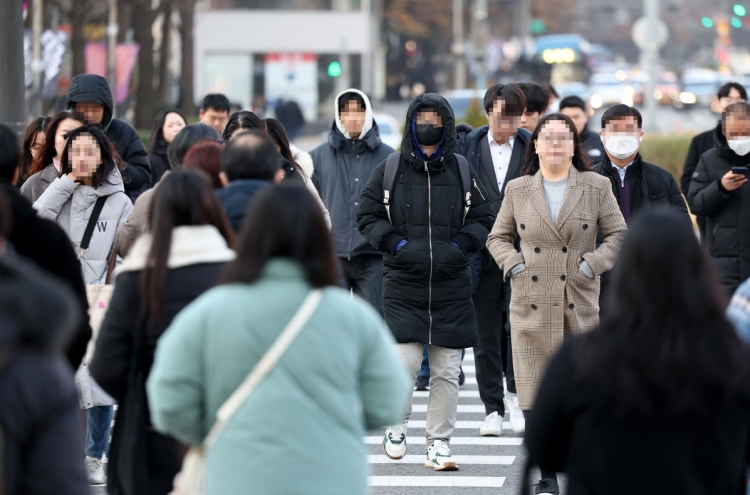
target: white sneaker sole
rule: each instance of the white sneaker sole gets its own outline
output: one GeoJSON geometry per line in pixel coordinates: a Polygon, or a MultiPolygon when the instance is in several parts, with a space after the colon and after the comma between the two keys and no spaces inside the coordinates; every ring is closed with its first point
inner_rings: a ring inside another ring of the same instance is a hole
{"type": "Polygon", "coordinates": [[[455,461],[449,461],[445,462],[441,465],[436,465],[427,459],[424,465],[425,468],[429,468],[435,471],[458,471],[459,467],[457,465],[455,461]]]}
{"type": "Polygon", "coordinates": [[[480,436],[501,436],[502,434],[502,429],[498,429],[492,428],[482,429],[480,428],[479,432],[480,436]]]}
{"type": "Polygon", "coordinates": [[[384,455],[390,459],[395,460],[399,460],[404,458],[409,447],[405,444],[406,449],[405,447],[404,453],[400,456],[393,456],[387,452],[387,451],[384,444],[381,444],[384,455]]]}

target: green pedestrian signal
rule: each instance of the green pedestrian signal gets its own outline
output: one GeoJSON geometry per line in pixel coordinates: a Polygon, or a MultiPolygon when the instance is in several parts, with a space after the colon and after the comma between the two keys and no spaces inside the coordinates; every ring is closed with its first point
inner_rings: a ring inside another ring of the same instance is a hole
{"type": "Polygon", "coordinates": [[[706,28],[712,28],[713,26],[713,21],[708,17],[703,17],[701,21],[702,25],[706,28]]]}
{"type": "Polygon", "coordinates": [[[734,14],[740,17],[741,17],[745,16],[747,12],[745,6],[744,6],[740,4],[735,4],[733,8],[733,10],[734,14]]]}
{"type": "Polygon", "coordinates": [[[338,61],[334,61],[329,64],[327,71],[328,76],[332,77],[333,78],[339,77],[342,73],[341,65],[338,61]]]}
{"type": "Polygon", "coordinates": [[[737,17],[733,17],[730,22],[733,27],[738,29],[742,27],[742,21],[738,18],[737,17]]]}

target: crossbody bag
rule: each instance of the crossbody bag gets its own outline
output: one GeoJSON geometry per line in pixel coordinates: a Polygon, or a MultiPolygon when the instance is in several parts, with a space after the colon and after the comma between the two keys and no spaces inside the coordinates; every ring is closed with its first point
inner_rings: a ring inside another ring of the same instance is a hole
{"type": "Polygon", "coordinates": [[[206,475],[205,457],[206,453],[232,417],[246,401],[261,382],[272,370],[306,324],[318,306],[323,295],[321,290],[317,289],[310,292],[300,308],[274,343],[258,362],[249,374],[235,391],[217,411],[217,418],[201,447],[192,447],[186,455],[181,471],[176,478],[173,495],[205,495],[206,475]]]}

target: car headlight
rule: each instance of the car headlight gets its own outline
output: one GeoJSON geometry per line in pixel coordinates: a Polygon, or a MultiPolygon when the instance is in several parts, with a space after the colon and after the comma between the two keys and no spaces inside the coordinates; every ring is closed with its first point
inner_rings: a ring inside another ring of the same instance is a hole
{"type": "Polygon", "coordinates": [[[680,101],[685,104],[694,104],[698,101],[696,95],[691,92],[681,92],[679,96],[680,101]]]}
{"type": "Polygon", "coordinates": [[[591,96],[590,101],[590,105],[591,107],[596,109],[600,108],[603,104],[603,101],[601,96],[597,94],[595,94],[591,96]]]}

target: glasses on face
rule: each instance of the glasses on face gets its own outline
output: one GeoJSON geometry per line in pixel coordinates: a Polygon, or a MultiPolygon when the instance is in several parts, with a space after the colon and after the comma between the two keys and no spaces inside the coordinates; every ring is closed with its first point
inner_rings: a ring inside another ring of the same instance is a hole
{"type": "Polygon", "coordinates": [[[549,132],[540,133],[538,140],[547,144],[559,143],[562,144],[566,142],[573,142],[574,139],[572,134],[568,131],[555,131],[549,132]]]}

